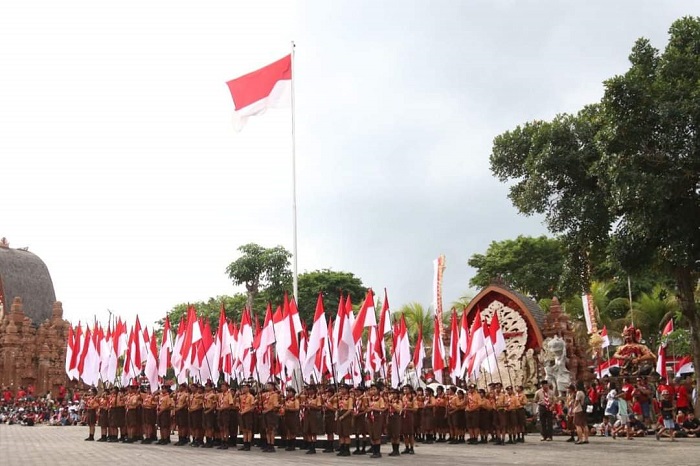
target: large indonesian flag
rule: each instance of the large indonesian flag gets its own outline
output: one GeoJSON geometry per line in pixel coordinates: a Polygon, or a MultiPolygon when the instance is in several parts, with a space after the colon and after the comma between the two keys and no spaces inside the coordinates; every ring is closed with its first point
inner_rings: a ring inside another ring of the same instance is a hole
{"type": "Polygon", "coordinates": [[[674,364],[674,374],[679,375],[694,372],[694,365],[691,356],[685,356],[674,364]]]}
{"type": "Polygon", "coordinates": [[[245,124],[248,117],[264,113],[269,108],[277,108],[289,106],[291,102],[291,90],[292,68],[291,54],[269,65],[233,80],[227,82],[230,91],[234,102],[235,110],[235,127],[239,132],[245,124]]]}

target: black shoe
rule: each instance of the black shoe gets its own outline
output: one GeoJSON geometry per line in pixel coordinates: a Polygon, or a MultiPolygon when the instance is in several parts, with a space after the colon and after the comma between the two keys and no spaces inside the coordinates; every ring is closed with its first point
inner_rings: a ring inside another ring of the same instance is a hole
{"type": "Polygon", "coordinates": [[[91,434],[90,436],[84,439],[86,441],[94,441],[94,438],[91,434]]]}
{"type": "Polygon", "coordinates": [[[315,454],[317,453],[315,447],[311,447],[306,453],[307,454],[315,454]]]}
{"type": "Polygon", "coordinates": [[[107,437],[106,436],[102,436],[97,440],[95,441],[100,442],[105,442],[107,441],[107,437]]]}
{"type": "Polygon", "coordinates": [[[565,441],[567,442],[575,442],[575,438],[574,437],[570,437],[570,438],[565,441]]]}

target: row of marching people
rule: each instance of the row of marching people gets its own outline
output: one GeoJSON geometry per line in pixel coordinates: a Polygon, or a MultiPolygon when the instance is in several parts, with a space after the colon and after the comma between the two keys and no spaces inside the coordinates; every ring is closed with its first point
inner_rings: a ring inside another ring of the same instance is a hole
{"type": "Polygon", "coordinates": [[[322,452],[346,456],[370,453],[373,458],[381,457],[380,446],[383,438],[388,438],[392,447],[391,456],[414,453],[415,442],[479,443],[512,444],[524,442],[527,400],[522,388],[503,387],[499,384],[491,384],[487,390],[471,385],[466,390],[441,386],[415,390],[408,385],[399,390],[377,383],[368,388],[348,386],[344,384],[308,385],[299,393],[290,386],[282,394],[275,384],[259,385],[247,382],[233,388],[223,381],[217,388],[212,383],[180,385],[174,393],[168,385],[153,393],[137,385],[110,388],[100,395],[93,388],[86,402],[89,431],[88,441],[95,440],[96,424],[100,425],[101,435],[97,442],[154,443],[163,445],[171,443],[171,435],[176,429],[178,440],[173,445],[225,449],[237,445],[240,433],[242,440],[241,451],[250,451],[255,435],[259,434],[263,452],[274,452],[277,438],[287,451],[295,451],[299,437],[307,454],[316,454],[316,447],[323,447],[322,452]],[[318,436],[325,436],[325,444],[319,445],[318,436]],[[353,436],[355,449],[351,452],[353,436]]]}

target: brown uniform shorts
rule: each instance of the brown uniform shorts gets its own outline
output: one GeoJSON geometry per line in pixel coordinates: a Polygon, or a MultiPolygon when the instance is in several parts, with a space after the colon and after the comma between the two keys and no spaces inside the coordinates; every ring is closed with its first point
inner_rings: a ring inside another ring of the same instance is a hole
{"type": "Polygon", "coordinates": [[[97,421],[97,417],[96,410],[94,409],[88,409],[86,413],[86,421],[89,426],[93,426],[95,425],[97,421]]]}
{"type": "Polygon", "coordinates": [[[465,411],[465,423],[467,429],[475,429],[479,428],[479,413],[478,409],[473,411],[465,411]]]}
{"type": "Polygon", "coordinates": [[[156,423],[156,412],[155,408],[144,408],[143,411],[143,424],[150,425],[155,425],[156,423]]]}
{"type": "Polygon", "coordinates": [[[250,411],[248,412],[240,415],[240,426],[241,430],[250,431],[252,431],[254,427],[254,420],[253,413],[254,412],[250,411]]]}
{"type": "Polygon", "coordinates": [[[183,408],[176,411],[175,417],[178,428],[185,429],[189,428],[190,423],[189,422],[189,414],[186,408],[183,408]]]}
{"type": "Polygon", "coordinates": [[[202,424],[205,430],[212,430],[216,429],[217,425],[217,413],[215,409],[210,410],[212,411],[207,412],[203,412],[202,417],[203,415],[202,424]]]}
{"type": "Polygon", "coordinates": [[[350,437],[353,432],[353,417],[351,414],[342,419],[339,418],[337,424],[337,432],[340,437],[350,437]]]}
{"type": "Polygon", "coordinates": [[[189,412],[189,425],[191,429],[201,429],[203,426],[203,409],[197,409],[189,412]]]}
{"type": "Polygon", "coordinates": [[[218,411],[217,420],[219,429],[224,430],[228,430],[230,425],[230,421],[231,411],[230,409],[222,409],[218,411]]]}
{"type": "Polygon", "coordinates": [[[157,420],[159,428],[164,429],[170,429],[171,425],[171,411],[169,410],[165,410],[158,414],[157,420]]]}

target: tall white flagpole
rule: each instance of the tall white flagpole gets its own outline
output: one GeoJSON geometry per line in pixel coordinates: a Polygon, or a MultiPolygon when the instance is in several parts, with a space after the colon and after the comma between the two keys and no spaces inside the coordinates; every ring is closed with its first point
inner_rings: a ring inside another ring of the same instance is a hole
{"type": "Polygon", "coordinates": [[[292,200],[293,222],[293,296],[298,305],[298,261],[297,238],[297,212],[296,189],[296,168],[295,145],[295,92],[294,88],[295,74],[294,68],[295,46],[294,40],[291,43],[291,66],[292,70],[291,77],[291,102],[292,116],[291,120],[292,140],[292,186],[293,196],[292,200]]]}

